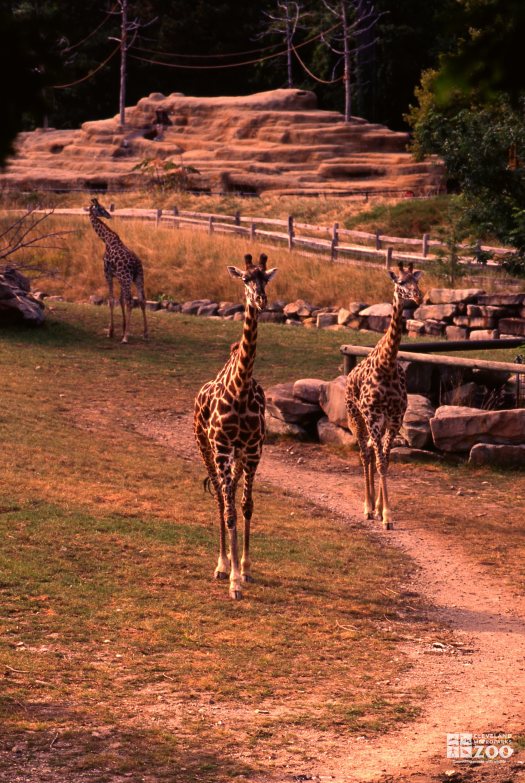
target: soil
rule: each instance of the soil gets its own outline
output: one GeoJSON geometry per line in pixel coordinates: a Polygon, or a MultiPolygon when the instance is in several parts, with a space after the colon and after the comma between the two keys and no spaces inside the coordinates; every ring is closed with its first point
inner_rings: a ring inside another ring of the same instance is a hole
{"type": "MultiPolygon", "coordinates": [[[[413,559],[418,569],[411,588],[432,605],[432,621],[443,627],[446,641],[426,650],[417,645],[406,644],[404,651],[412,664],[407,677],[411,687],[420,685],[429,694],[422,711],[416,720],[378,739],[359,738],[350,749],[346,744],[335,751],[333,745],[325,749],[316,737],[316,765],[292,776],[286,775],[279,780],[329,780],[341,783],[375,781],[383,783],[426,782],[439,780],[492,781],[525,781],[525,762],[519,760],[519,753],[505,763],[461,764],[446,756],[446,734],[502,732],[515,735],[523,733],[525,710],[525,601],[468,554],[461,542],[428,530],[397,503],[394,531],[382,531],[376,521],[365,522],[372,538],[400,548],[413,559]]],[[[313,444],[292,445],[287,441],[267,444],[258,474],[259,479],[295,493],[330,512],[349,520],[362,517],[361,474],[356,455],[346,460],[313,444]]],[[[189,414],[178,414],[171,419],[150,418],[137,425],[142,433],[172,448],[184,459],[197,459],[189,414]]],[[[433,503],[443,489],[439,485],[439,475],[430,472],[424,475],[425,495],[421,500],[422,507],[433,503]]],[[[286,769],[286,758],[280,758],[275,765],[286,769]]],[[[276,780],[274,775],[258,778],[258,782],[276,780]]],[[[493,507],[492,512],[502,514],[502,507],[493,507]]],[[[484,504],[484,511],[490,513],[491,507],[484,504]]],[[[472,498],[472,514],[477,501],[472,498]]]]}

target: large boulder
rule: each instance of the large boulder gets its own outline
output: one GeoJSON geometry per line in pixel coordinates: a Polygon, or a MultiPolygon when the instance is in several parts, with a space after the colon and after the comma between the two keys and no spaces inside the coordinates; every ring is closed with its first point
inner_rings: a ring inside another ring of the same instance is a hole
{"type": "Polygon", "coordinates": [[[380,303],[365,308],[359,312],[359,316],[363,319],[362,322],[364,326],[373,331],[384,332],[387,330],[390,323],[392,311],[392,305],[389,303],[380,303]]]}
{"type": "Polygon", "coordinates": [[[424,321],[429,319],[441,321],[450,319],[455,315],[457,311],[455,304],[431,304],[427,305],[422,305],[416,309],[413,315],[414,319],[424,321]]]}
{"type": "Polygon", "coordinates": [[[489,411],[467,407],[447,406],[442,406],[437,409],[434,417],[429,421],[434,442],[438,449],[448,452],[462,452],[469,451],[476,443],[508,444],[512,445],[525,443],[525,409],[489,411]]]}
{"type": "Polygon", "coordinates": [[[30,294],[30,280],[12,267],[7,267],[0,275],[0,324],[17,323],[25,323],[33,325],[41,325],[44,320],[44,303],[30,294]]]}
{"type": "Polygon", "coordinates": [[[479,297],[486,293],[480,289],[430,289],[425,297],[425,301],[434,304],[452,304],[466,302],[479,301],[479,297]]]}
{"type": "Polygon", "coordinates": [[[435,415],[435,409],[427,397],[417,394],[408,394],[408,403],[400,433],[410,447],[417,449],[424,449],[431,444],[432,440],[430,425],[430,419],[435,415]]]}
{"type": "Polygon", "coordinates": [[[525,337],[525,318],[502,318],[499,322],[499,328],[500,332],[517,337],[525,337]]]}
{"type": "Polygon", "coordinates": [[[490,466],[495,465],[506,465],[525,466],[525,444],[521,445],[500,445],[480,443],[473,446],[470,452],[469,459],[469,464],[476,466],[486,465],[490,466]]]}
{"type": "Polygon", "coordinates": [[[347,376],[342,375],[331,381],[323,384],[320,391],[319,404],[330,422],[340,427],[348,428],[348,422],[346,409],[345,396],[347,376]]]}
{"type": "Polygon", "coordinates": [[[297,424],[284,421],[282,419],[272,416],[267,409],[265,414],[266,430],[266,434],[271,435],[288,436],[300,440],[307,440],[309,436],[305,428],[297,424]]]}
{"type": "Polygon", "coordinates": [[[314,422],[322,415],[318,405],[305,402],[294,396],[294,382],[286,383],[278,384],[266,390],[266,394],[267,410],[269,414],[288,423],[298,424],[303,427],[307,427],[314,422]]]}
{"type": "Polygon", "coordinates": [[[293,385],[293,396],[305,402],[317,405],[319,404],[320,391],[325,382],[321,379],[312,378],[298,379],[293,385]]]}
{"type": "Polygon", "coordinates": [[[401,361],[400,359],[399,363],[405,371],[407,390],[409,394],[418,394],[426,395],[431,393],[433,387],[434,365],[422,362],[408,361],[401,361]]]}
{"type": "Polygon", "coordinates": [[[355,445],[357,441],[355,436],[347,429],[340,427],[333,423],[326,417],[322,417],[317,423],[317,431],[320,443],[350,447],[355,445]]]}

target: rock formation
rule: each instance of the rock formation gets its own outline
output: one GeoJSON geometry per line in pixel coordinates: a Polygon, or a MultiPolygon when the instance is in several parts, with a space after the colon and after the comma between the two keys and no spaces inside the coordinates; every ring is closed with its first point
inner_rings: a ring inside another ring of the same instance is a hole
{"type": "Polygon", "coordinates": [[[342,113],[318,109],[315,93],[294,89],[281,89],[242,97],[195,98],[176,93],[167,96],[154,92],[126,110],[126,129],[120,129],[118,115],[111,119],[86,122],[77,130],[40,130],[19,134],[15,154],[0,179],[2,185],[35,189],[91,188],[102,191],[113,188],[131,188],[144,183],[143,175],[132,168],[146,158],[197,168],[194,185],[199,189],[224,192],[240,191],[260,194],[267,191],[291,194],[326,193],[335,194],[358,190],[369,191],[391,189],[412,191],[435,190],[441,181],[441,165],[436,163],[417,163],[406,150],[408,135],[355,117],[346,125],[342,113]],[[166,118],[171,124],[159,123],[159,118],[166,118]]]}

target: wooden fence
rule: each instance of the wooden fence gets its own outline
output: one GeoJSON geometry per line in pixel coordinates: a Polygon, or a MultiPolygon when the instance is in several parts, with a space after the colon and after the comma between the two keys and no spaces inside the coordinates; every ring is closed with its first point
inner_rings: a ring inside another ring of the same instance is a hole
{"type": "MultiPolygon", "coordinates": [[[[282,219],[259,216],[243,216],[239,211],[233,215],[179,210],[176,206],[169,209],[152,209],[136,208],[116,210],[111,203],[110,210],[121,218],[155,220],[157,225],[171,225],[176,228],[185,227],[209,232],[226,233],[242,236],[251,241],[256,240],[286,245],[290,249],[313,251],[338,262],[361,261],[383,266],[393,261],[413,262],[419,265],[439,258],[439,251],[444,249],[444,243],[425,234],[420,238],[407,238],[342,228],[337,221],[329,226],[322,226],[296,221],[292,214],[282,219]]],[[[487,246],[478,242],[473,245],[459,245],[462,264],[480,266],[479,253],[490,253],[493,257],[484,263],[488,266],[499,267],[498,257],[510,252],[509,248],[487,246]]],[[[56,208],[53,214],[83,214],[84,210],[56,208]]]]}

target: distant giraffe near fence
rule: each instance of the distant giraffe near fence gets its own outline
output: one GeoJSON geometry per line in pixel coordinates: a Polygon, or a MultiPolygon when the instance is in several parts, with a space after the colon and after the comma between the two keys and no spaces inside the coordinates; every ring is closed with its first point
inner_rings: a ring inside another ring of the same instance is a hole
{"type": "Polygon", "coordinates": [[[117,279],[120,285],[120,298],[123,320],[123,332],[122,343],[128,343],[132,305],[132,299],[131,284],[135,284],[143,316],[144,328],[144,338],[148,339],[148,328],[146,314],[146,302],[144,286],[144,275],[142,263],[138,256],[124,244],[116,232],[109,228],[100,218],[110,219],[112,215],[93,197],[89,210],[90,221],[95,231],[105,244],[104,261],[104,273],[108,285],[110,314],[109,337],[113,337],[114,331],[114,301],[113,278],[117,279]]]}
{"type": "Polygon", "coordinates": [[[394,283],[394,294],[391,321],[387,331],[370,354],[348,374],[346,390],[346,402],[349,425],[357,438],[364,472],[365,486],[364,514],[367,519],[374,518],[374,511],[381,520],[385,529],[392,529],[393,525],[387,489],[387,476],[391,446],[400,430],[407,405],[405,371],[396,360],[402,333],[402,314],[405,303],[412,300],[421,305],[423,297],[418,285],[421,272],[413,270],[413,263],[408,264],[408,271],[399,263],[399,276],[389,270],[389,274],[394,283]],[[379,474],[380,486],[376,498],[374,482],[376,469],[379,474]]]}
{"type": "Polygon", "coordinates": [[[242,340],[231,347],[229,359],[213,381],[206,383],[198,392],[195,403],[194,428],[196,440],[208,472],[209,480],[215,492],[219,511],[220,539],[218,564],[214,574],[217,579],[230,579],[229,595],[234,599],[242,598],[241,582],[252,582],[249,551],[250,539],[250,526],[253,510],[252,490],[255,474],[261,457],[265,430],[265,396],[262,388],[252,376],[256,350],[258,315],[267,305],[266,286],[275,275],[278,269],[267,269],[267,255],[261,254],[258,265],[253,264],[251,255],[245,255],[245,271],[233,266],[228,267],[229,275],[243,280],[246,296],[242,340]],[[242,557],[239,569],[235,499],[236,487],[242,475],[244,479],[242,509],[244,520],[244,536],[242,557]],[[230,561],[226,549],[226,526],[229,534],[230,561]]]}

